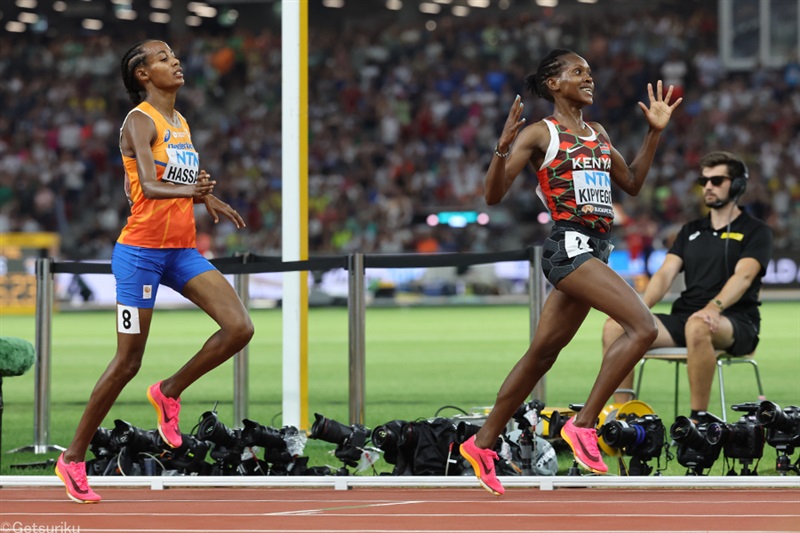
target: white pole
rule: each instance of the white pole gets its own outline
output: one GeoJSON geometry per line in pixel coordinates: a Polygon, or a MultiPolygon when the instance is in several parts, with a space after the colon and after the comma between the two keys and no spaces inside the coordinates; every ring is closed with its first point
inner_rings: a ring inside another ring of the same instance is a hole
{"type": "MultiPolygon", "coordinates": [[[[308,35],[308,6],[306,0],[283,0],[282,5],[282,232],[282,255],[284,262],[308,259],[307,204],[308,116],[307,69],[308,35]]],[[[285,272],[283,278],[283,355],[282,362],[283,390],[282,423],[307,430],[307,322],[308,300],[307,272],[285,272]]]]}

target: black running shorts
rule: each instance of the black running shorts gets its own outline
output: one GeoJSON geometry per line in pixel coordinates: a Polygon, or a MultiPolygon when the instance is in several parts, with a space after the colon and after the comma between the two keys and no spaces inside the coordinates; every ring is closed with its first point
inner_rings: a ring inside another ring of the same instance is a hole
{"type": "Polygon", "coordinates": [[[593,257],[607,263],[613,247],[608,236],[600,234],[588,228],[584,228],[577,224],[570,224],[558,221],[553,227],[543,246],[543,273],[555,288],[561,280],[574,271],[581,265],[593,257]]]}

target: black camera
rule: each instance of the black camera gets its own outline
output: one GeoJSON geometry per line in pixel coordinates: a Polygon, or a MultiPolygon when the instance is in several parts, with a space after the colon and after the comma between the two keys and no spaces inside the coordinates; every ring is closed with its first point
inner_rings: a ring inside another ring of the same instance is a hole
{"type": "Polygon", "coordinates": [[[744,467],[742,472],[745,476],[751,474],[748,466],[751,461],[762,458],[765,441],[765,430],[757,423],[755,414],[759,406],[754,403],[732,405],[732,410],[746,413],[735,423],[723,423],[715,422],[710,424],[707,431],[707,441],[714,446],[721,444],[724,456],[731,459],[739,459],[744,467]]]}
{"type": "Polygon", "coordinates": [[[790,406],[782,409],[775,403],[768,401],[763,401],[759,404],[756,414],[756,422],[767,429],[766,441],[772,446],[777,448],[790,449],[800,446],[800,407],[794,406],[790,406]]]}
{"type": "Polygon", "coordinates": [[[180,447],[173,449],[168,447],[164,447],[164,454],[162,458],[165,470],[171,470],[180,474],[197,475],[209,475],[211,465],[204,460],[208,454],[210,447],[208,443],[192,435],[186,434],[182,434],[182,443],[180,447]]]}
{"type": "Polygon", "coordinates": [[[704,469],[711,468],[718,458],[722,447],[720,443],[712,444],[707,441],[707,434],[709,423],[701,423],[696,425],[692,420],[684,416],[678,416],[670,429],[670,437],[678,444],[677,457],[678,463],[689,469],[689,473],[696,475],[702,475],[704,469]]]}
{"type": "Polygon", "coordinates": [[[626,454],[632,458],[630,464],[628,475],[648,475],[653,469],[644,463],[650,460],[659,457],[665,444],[665,428],[660,418],[654,414],[647,414],[639,417],[632,415],[626,420],[615,420],[608,422],[600,428],[600,433],[607,445],[612,448],[623,449],[626,454]]]}
{"type": "Polygon", "coordinates": [[[202,414],[197,429],[197,437],[202,440],[210,442],[214,445],[210,452],[210,456],[214,461],[210,475],[247,475],[266,474],[268,467],[255,457],[255,455],[246,450],[247,446],[242,439],[242,428],[231,429],[219,420],[216,411],[208,411],[202,414]]]}
{"type": "Polygon", "coordinates": [[[119,451],[119,446],[113,438],[111,430],[100,426],[96,431],[90,443],[89,448],[92,453],[97,457],[108,457],[116,455],[119,451]]]}
{"type": "Polygon", "coordinates": [[[280,430],[260,424],[252,420],[244,419],[241,434],[241,439],[245,446],[258,446],[264,449],[264,460],[272,465],[270,472],[274,474],[286,471],[289,465],[294,462],[296,455],[302,454],[302,449],[293,451],[289,449],[289,441],[300,438],[298,429],[289,425],[280,430]]]}
{"type": "Polygon", "coordinates": [[[98,476],[107,475],[110,470],[116,466],[116,458],[120,450],[119,446],[112,437],[112,430],[100,426],[96,431],[89,445],[89,450],[94,454],[94,458],[86,462],[87,474],[93,476],[98,476]]]}
{"type": "Polygon", "coordinates": [[[603,438],[610,447],[624,450],[628,456],[637,456],[645,460],[651,459],[659,456],[663,448],[665,439],[665,428],[660,418],[652,413],[640,417],[636,417],[625,420],[614,420],[607,423],[601,428],[603,438]]]}
{"type": "Polygon", "coordinates": [[[116,458],[116,467],[115,471],[123,475],[133,476],[140,475],[156,475],[156,466],[160,462],[156,459],[163,451],[165,444],[157,429],[149,430],[144,430],[122,420],[116,419],[114,428],[111,432],[111,441],[120,448],[116,458]]]}
{"type": "Polygon", "coordinates": [[[522,404],[515,412],[512,416],[513,420],[517,423],[518,427],[523,431],[531,428],[537,425],[540,414],[546,405],[539,400],[532,400],[532,401],[522,404]]]}
{"type": "Polygon", "coordinates": [[[512,449],[512,456],[518,456],[519,463],[519,467],[523,475],[535,475],[535,469],[534,461],[536,442],[535,428],[538,423],[540,415],[545,406],[540,400],[533,400],[521,405],[511,417],[516,422],[520,432],[516,445],[516,450],[512,449]]]}
{"type": "Polygon", "coordinates": [[[140,453],[160,454],[165,444],[157,430],[146,430],[136,427],[125,421],[118,419],[114,421],[115,426],[111,433],[111,439],[116,446],[127,449],[132,456],[140,453]]]}
{"type": "Polygon", "coordinates": [[[790,406],[783,409],[772,401],[762,401],[759,405],[755,415],[757,423],[766,428],[766,440],[769,445],[775,448],[778,453],[776,464],[776,470],[783,476],[789,471],[794,471],[800,475],[800,459],[792,465],[790,457],[794,452],[795,448],[800,446],[800,407],[790,406]]]}
{"type": "Polygon", "coordinates": [[[394,465],[398,465],[401,458],[401,454],[405,454],[408,448],[403,437],[403,430],[408,422],[404,420],[393,420],[382,425],[375,427],[371,435],[371,442],[378,448],[384,452],[384,460],[388,463],[394,465]]]}
{"type": "Polygon", "coordinates": [[[242,428],[231,429],[219,420],[216,411],[207,411],[202,414],[197,429],[197,437],[202,440],[208,441],[214,444],[219,448],[234,449],[242,450],[245,445],[242,441],[241,436],[242,428]]]}
{"type": "Polygon", "coordinates": [[[347,466],[356,467],[363,453],[366,442],[371,432],[367,427],[359,424],[348,426],[334,420],[325,417],[319,413],[315,413],[315,419],[311,429],[310,438],[326,441],[338,445],[333,454],[347,466]]]}
{"type": "Polygon", "coordinates": [[[561,430],[569,419],[571,415],[565,415],[555,409],[548,415],[542,415],[542,419],[548,421],[546,438],[551,440],[560,438],[561,430]]]}

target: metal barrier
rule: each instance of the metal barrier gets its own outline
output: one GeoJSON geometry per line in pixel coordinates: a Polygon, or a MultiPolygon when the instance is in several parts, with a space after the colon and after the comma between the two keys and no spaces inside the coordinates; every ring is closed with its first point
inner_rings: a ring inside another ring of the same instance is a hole
{"type": "MultiPolygon", "coordinates": [[[[366,377],[365,372],[365,268],[397,268],[470,266],[480,264],[524,260],[529,262],[530,335],[532,340],[538,323],[545,295],[545,280],[541,272],[542,248],[537,246],[514,251],[497,253],[366,255],[359,253],[343,256],[313,258],[303,261],[284,262],[280,258],[248,254],[211,260],[221,273],[233,275],[235,289],[245,306],[249,307],[248,274],[261,272],[320,271],[342,268],[348,269],[349,353],[349,412],[351,424],[364,422],[366,377]]],[[[36,343],[34,418],[34,444],[10,451],[32,451],[37,454],[64,449],[59,446],[48,444],[49,432],[51,352],[52,344],[53,277],[54,273],[97,274],[111,274],[110,263],[55,262],[52,258],[39,258],[36,262],[36,343]]],[[[234,417],[238,424],[247,416],[249,351],[246,347],[234,356],[234,417]]],[[[545,401],[545,376],[532,392],[535,398],[545,401]]]]}

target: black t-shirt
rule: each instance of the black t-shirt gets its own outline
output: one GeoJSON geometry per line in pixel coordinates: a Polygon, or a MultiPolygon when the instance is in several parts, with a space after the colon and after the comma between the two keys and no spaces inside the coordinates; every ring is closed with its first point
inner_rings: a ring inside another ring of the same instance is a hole
{"type": "Polygon", "coordinates": [[[758,261],[761,266],[761,270],[747,290],[739,300],[728,308],[726,312],[747,314],[757,325],[759,321],[759,294],[762,284],[762,279],[772,254],[772,233],[769,227],[761,221],[743,212],[730,224],[730,234],[727,228],[715,229],[711,226],[710,217],[689,222],[682,227],[669,253],[679,256],[683,261],[683,268],[686,288],[673,304],[672,312],[677,314],[692,313],[704,307],[717,295],[729,278],[733,275],[736,264],[742,258],[749,257],[758,261]]]}

